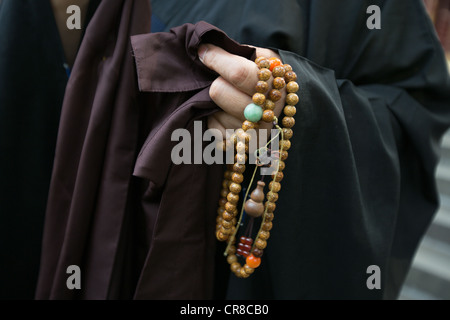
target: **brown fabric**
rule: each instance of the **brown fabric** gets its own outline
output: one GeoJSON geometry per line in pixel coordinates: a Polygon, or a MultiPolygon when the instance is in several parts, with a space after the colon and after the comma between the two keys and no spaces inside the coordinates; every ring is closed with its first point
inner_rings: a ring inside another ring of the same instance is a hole
{"type": "Polygon", "coordinates": [[[213,289],[215,208],[218,200],[222,169],[221,165],[173,165],[170,157],[172,148],[177,142],[171,142],[171,132],[177,128],[187,128],[193,134],[193,119],[204,120],[206,115],[218,110],[208,96],[208,86],[217,76],[198,61],[197,48],[202,40],[215,43],[233,53],[252,58],[254,49],[239,46],[220,31],[205,22],[175,28],[171,33],[151,34],[129,37],[149,31],[150,13],[147,1],[123,1],[102,2],[88,28],[68,85],[63,107],[45,225],[40,275],[36,297],[40,299],[170,299],[211,298],[213,289]],[[67,290],[67,268],[70,264],[81,267],[81,290],[67,290]]]}

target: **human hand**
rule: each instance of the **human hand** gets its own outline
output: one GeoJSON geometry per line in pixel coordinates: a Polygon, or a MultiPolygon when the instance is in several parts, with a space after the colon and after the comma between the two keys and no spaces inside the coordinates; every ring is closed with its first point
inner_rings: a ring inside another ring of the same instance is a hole
{"type": "MultiPolygon", "coordinates": [[[[204,44],[200,46],[198,53],[200,59],[205,66],[217,72],[220,75],[211,85],[209,94],[211,98],[222,110],[208,117],[208,129],[219,129],[224,137],[226,137],[226,129],[236,129],[241,128],[242,124],[245,119],[244,114],[245,107],[252,102],[252,96],[256,92],[255,87],[258,81],[258,67],[254,62],[240,56],[231,54],[219,47],[209,44],[204,44]]],[[[280,58],[278,54],[271,50],[262,48],[256,48],[256,53],[257,57],[263,56],[267,58],[274,57],[280,58]]],[[[276,117],[279,117],[284,106],[284,102],[286,95],[286,91],[284,87],[281,91],[283,96],[280,100],[276,102],[274,112],[276,117]]],[[[269,134],[273,124],[261,121],[259,129],[266,129],[269,134]]],[[[269,87],[269,92],[272,88],[272,78],[268,81],[269,87]]]]}

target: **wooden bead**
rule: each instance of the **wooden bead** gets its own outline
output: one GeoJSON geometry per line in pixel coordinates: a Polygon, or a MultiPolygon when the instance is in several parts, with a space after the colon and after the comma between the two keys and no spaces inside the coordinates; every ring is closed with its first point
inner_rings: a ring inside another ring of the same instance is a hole
{"type": "Polygon", "coordinates": [[[266,231],[261,231],[259,234],[259,239],[261,239],[265,241],[267,241],[268,240],[270,236],[270,232],[266,231]]]}
{"type": "Polygon", "coordinates": [[[282,119],[282,123],[283,127],[288,128],[292,128],[295,124],[295,119],[292,117],[285,117],[282,119]]]}
{"type": "Polygon", "coordinates": [[[264,204],[262,203],[264,199],[264,194],[263,189],[265,185],[265,183],[261,181],[258,181],[257,187],[252,192],[250,196],[250,199],[246,201],[244,207],[245,211],[249,216],[254,217],[256,218],[261,216],[264,212],[264,204]]]}
{"type": "Polygon", "coordinates": [[[228,254],[227,259],[227,261],[230,265],[236,262],[237,262],[237,256],[233,254],[228,254]]]}
{"type": "Polygon", "coordinates": [[[269,86],[267,82],[265,81],[258,81],[255,87],[255,91],[262,94],[266,93],[269,89],[269,86]]]}
{"type": "Polygon", "coordinates": [[[235,172],[234,172],[232,176],[232,181],[235,183],[241,184],[242,183],[244,179],[243,174],[235,172]]]}
{"type": "Polygon", "coordinates": [[[255,125],[257,124],[250,121],[246,120],[245,120],[242,126],[242,129],[245,131],[253,129],[255,129],[259,126],[255,125]]]}
{"type": "Polygon", "coordinates": [[[229,236],[232,232],[231,228],[226,228],[222,225],[219,230],[222,234],[229,236]]]}
{"type": "Polygon", "coordinates": [[[270,63],[268,59],[264,57],[260,57],[260,60],[259,57],[257,62],[255,59],[255,62],[260,69],[263,68],[267,68],[267,70],[270,66],[270,63]]]}
{"type": "Polygon", "coordinates": [[[292,129],[288,128],[283,128],[282,131],[283,131],[283,135],[284,139],[288,140],[292,138],[293,137],[293,133],[292,129]]]}
{"type": "Polygon", "coordinates": [[[227,201],[225,197],[223,199],[222,197],[219,201],[219,206],[224,208],[226,203],[227,203],[227,201]]]}
{"type": "Polygon", "coordinates": [[[261,250],[265,249],[267,245],[267,242],[266,241],[261,239],[257,239],[257,241],[255,243],[256,248],[257,248],[261,250]]]}
{"type": "Polygon", "coordinates": [[[229,190],[225,188],[223,188],[220,193],[220,195],[222,198],[226,198],[228,194],[229,190]]]}
{"type": "Polygon", "coordinates": [[[258,105],[260,106],[264,106],[266,99],[265,95],[261,93],[255,93],[252,98],[253,103],[258,105]]]}
{"type": "Polygon", "coordinates": [[[263,250],[256,248],[254,249],[253,249],[252,253],[255,257],[260,258],[261,258],[263,254],[263,250]]]}
{"type": "Polygon", "coordinates": [[[251,139],[251,135],[243,130],[241,127],[240,129],[238,129],[236,134],[237,138],[237,142],[245,142],[243,143],[248,144],[251,139]]]}
{"type": "Polygon", "coordinates": [[[292,71],[293,70],[291,65],[287,64],[284,64],[283,66],[286,72],[292,71]]]}
{"type": "Polygon", "coordinates": [[[286,97],[286,102],[287,104],[295,106],[298,103],[299,99],[298,95],[294,93],[289,93],[286,97]]]}
{"type": "Polygon", "coordinates": [[[280,155],[280,159],[283,161],[285,161],[288,157],[288,152],[286,151],[281,151],[280,155]]]}
{"type": "Polygon", "coordinates": [[[234,217],[234,214],[231,212],[225,211],[222,215],[223,220],[226,221],[232,221],[234,217]]]}
{"type": "Polygon", "coordinates": [[[221,218],[221,224],[224,228],[228,229],[232,228],[234,224],[233,225],[232,221],[226,221],[221,218]]]}
{"type": "Polygon", "coordinates": [[[240,263],[236,262],[235,262],[231,264],[230,268],[233,273],[234,273],[241,268],[241,267],[240,263]]]}
{"type": "Polygon", "coordinates": [[[258,72],[258,79],[261,81],[267,81],[271,78],[272,74],[270,70],[267,68],[261,68],[258,72]]]}
{"type": "Polygon", "coordinates": [[[283,171],[285,168],[285,162],[281,160],[279,160],[278,163],[278,169],[279,171],[283,171]]]}
{"type": "Polygon", "coordinates": [[[287,83],[287,85],[286,89],[288,93],[297,93],[299,89],[299,87],[298,83],[294,81],[291,81],[287,83]]]}
{"type": "Polygon", "coordinates": [[[253,273],[255,269],[251,267],[247,264],[245,264],[243,268],[248,275],[249,273],[249,275],[253,273]]]}
{"type": "Polygon", "coordinates": [[[264,109],[267,110],[274,110],[275,108],[275,103],[271,100],[267,99],[265,103],[264,109]]]}
{"type": "Polygon", "coordinates": [[[263,113],[262,120],[265,122],[269,123],[274,121],[275,114],[274,113],[272,110],[265,110],[263,113]]]}
{"type": "Polygon", "coordinates": [[[264,224],[262,226],[262,230],[266,231],[270,231],[271,230],[273,225],[272,226],[272,222],[264,222],[264,224]]]}
{"type": "MultiPolygon", "coordinates": [[[[237,163],[233,165],[233,169],[234,173],[242,173],[240,174],[244,173],[246,168],[244,164],[237,164],[237,163]]],[[[232,179],[232,174],[231,177],[232,179]]]]}
{"type": "Polygon", "coordinates": [[[284,76],[286,81],[286,82],[297,81],[297,76],[295,72],[293,71],[289,71],[287,72],[286,72],[284,76]]]}
{"type": "Polygon", "coordinates": [[[281,189],[281,185],[280,183],[275,181],[271,181],[269,184],[269,189],[270,191],[278,193],[281,189]]]}
{"type": "Polygon", "coordinates": [[[276,89],[280,90],[284,88],[286,84],[284,78],[280,77],[276,77],[273,81],[273,87],[276,89]]]}
{"type": "Polygon", "coordinates": [[[239,153],[235,155],[235,159],[236,163],[240,165],[244,165],[245,164],[247,159],[247,155],[244,153],[242,154],[241,152],[239,155],[239,153]]]}
{"type": "Polygon", "coordinates": [[[281,99],[282,98],[282,94],[279,90],[275,89],[272,89],[269,93],[269,98],[274,102],[275,102],[281,99]]]}
{"type": "Polygon", "coordinates": [[[284,108],[284,114],[288,117],[293,117],[296,113],[296,107],[289,105],[284,108]]]}
{"type": "Polygon", "coordinates": [[[236,252],[236,247],[234,246],[230,246],[230,248],[228,250],[228,254],[230,255],[234,255],[236,252]]]}
{"type": "Polygon", "coordinates": [[[228,201],[225,205],[225,209],[226,211],[231,213],[235,211],[236,209],[236,205],[233,204],[229,202],[228,201]]]}
{"type": "Polygon", "coordinates": [[[224,221],[222,217],[220,216],[222,215],[216,217],[216,225],[220,225],[221,226],[224,221]]]}
{"type": "MultiPolygon", "coordinates": [[[[273,68],[272,73],[273,77],[284,77],[284,76],[286,72],[285,68],[281,65],[279,66],[277,66],[273,68]]],[[[284,81],[284,78],[283,79],[284,81]]]]}
{"type": "Polygon", "coordinates": [[[239,141],[236,146],[236,150],[239,154],[248,153],[249,147],[249,145],[242,141],[239,141]]]}
{"type": "Polygon", "coordinates": [[[273,213],[274,212],[276,208],[276,204],[272,202],[268,201],[267,200],[265,204],[266,208],[266,211],[270,213],[273,213]]]}
{"type": "Polygon", "coordinates": [[[220,241],[224,241],[228,240],[229,236],[228,238],[228,235],[226,235],[219,231],[217,231],[216,234],[216,238],[220,241]]]}
{"type": "Polygon", "coordinates": [[[274,218],[274,216],[273,212],[266,212],[264,218],[266,222],[272,222],[274,218]]]}
{"type": "Polygon", "coordinates": [[[242,189],[241,185],[236,183],[232,183],[231,185],[230,183],[229,191],[235,194],[239,194],[240,193],[242,189]]]}
{"type": "Polygon", "coordinates": [[[270,191],[269,191],[266,196],[268,201],[272,202],[276,202],[278,199],[278,193],[277,193],[270,191]]]}
{"type": "Polygon", "coordinates": [[[228,192],[227,198],[228,202],[233,203],[231,204],[237,205],[237,204],[239,200],[239,196],[235,194],[230,192],[229,194],[228,192]]]}
{"type": "Polygon", "coordinates": [[[240,277],[243,278],[247,278],[251,275],[245,272],[245,268],[243,267],[242,267],[239,272],[240,277]]]}
{"type": "Polygon", "coordinates": [[[280,172],[273,173],[271,176],[273,180],[274,178],[276,182],[281,182],[284,177],[284,176],[283,172],[279,171],[280,172]]]}
{"type": "Polygon", "coordinates": [[[288,140],[284,140],[280,141],[280,150],[284,150],[288,151],[291,147],[291,142],[288,140]]]}

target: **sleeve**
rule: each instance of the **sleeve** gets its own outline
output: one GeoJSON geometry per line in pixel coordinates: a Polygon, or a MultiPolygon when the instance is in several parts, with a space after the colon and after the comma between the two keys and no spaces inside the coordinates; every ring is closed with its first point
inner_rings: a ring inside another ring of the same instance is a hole
{"type": "MultiPolygon", "coordinates": [[[[289,51],[279,50],[283,61],[292,65],[299,76],[301,102],[298,107],[296,130],[289,161],[298,163],[291,171],[297,185],[306,189],[300,193],[292,192],[287,196],[309,199],[309,205],[282,204],[283,209],[292,212],[317,212],[323,219],[307,217],[289,226],[286,219],[287,234],[281,235],[280,243],[287,240],[303,227],[302,223],[318,223],[322,232],[330,228],[328,235],[313,235],[307,231],[304,240],[326,243],[327,239],[342,232],[348,240],[339,239],[332,245],[315,245],[316,250],[329,257],[317,259],[336,269],[338,274],[347,274],[347,281],[351,276],[349,269],[362,276],[352,292],[368,292],[363,280],[367,266],[375,264],[380,266],[382,277],[382,289],[379,294],[384,298],[395,298],[405,277],[419,242],[432,219],[438,205],[435,171],[440,152],[440,140],[450,123],[450,82],[445,57],[421,2],[417,1],[374,1],[381,9],[381,29],[369,30],[365,24],[367,2],[363,1],[358,11],[329,4],[325,9],[323,0],[311,5],[308,40],[303,56],[289,51]],[[358,262],[343,262],[356,254],[358,262]],[[340,256],[333,260],[334,252],[338,252],[340,256]]],[[[352,287],[351,282],[339,285],[352,287]]]]}

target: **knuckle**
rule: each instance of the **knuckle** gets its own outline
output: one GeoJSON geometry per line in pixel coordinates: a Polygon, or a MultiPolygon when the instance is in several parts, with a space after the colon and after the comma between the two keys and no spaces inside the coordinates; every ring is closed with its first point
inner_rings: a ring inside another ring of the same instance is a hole
{"type": "Polygon", "coordinates": [[[248,70],[245,68],[232,68],[230,71],[229,76],[231,84],[232,82],[235,86],[239,87],[243,87],[247,81],[249,74],[248,70]]]}
{"type": "Polygon", "coordinates": [[[219,77],[211,84],[209,92],[210,97],[217,105],[221,98],[223,94],[223,82],[221,77],[219,77]]]}

